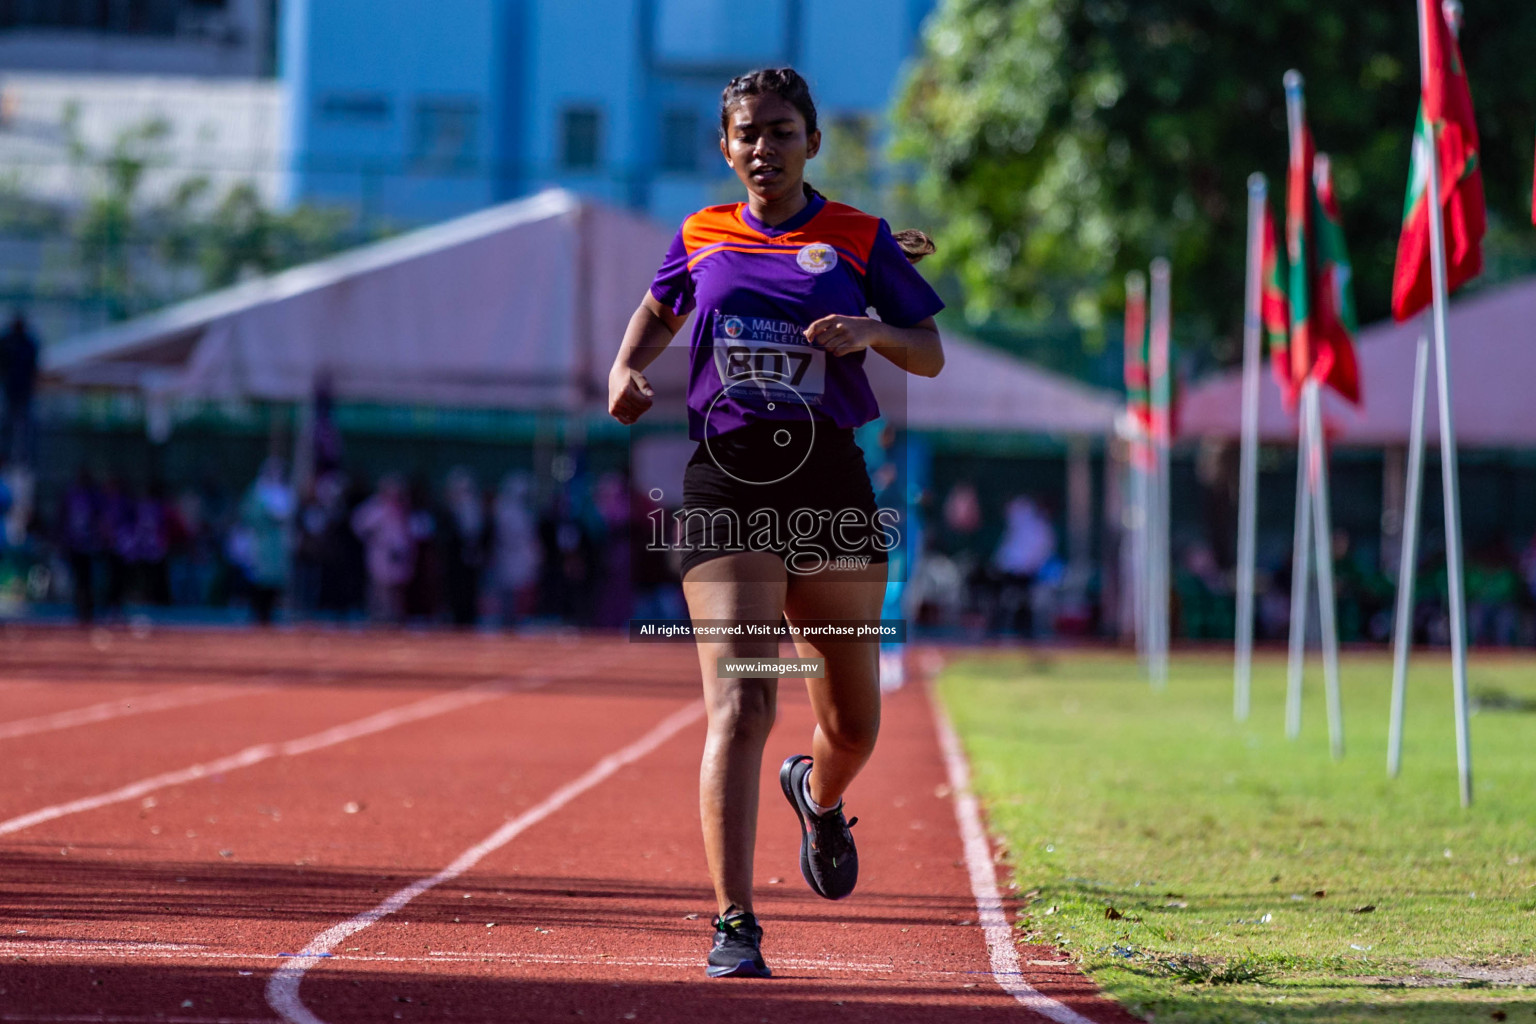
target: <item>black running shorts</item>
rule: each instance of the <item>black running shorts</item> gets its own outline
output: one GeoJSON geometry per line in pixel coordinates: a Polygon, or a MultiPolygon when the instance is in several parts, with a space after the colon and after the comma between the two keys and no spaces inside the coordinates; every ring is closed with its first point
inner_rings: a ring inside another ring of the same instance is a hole
{"type": "Polygon", "coordinates": [[[673,519],[675,543],[682,551],[683,576],[696,565],[724,555],[749,551],[769,551],[780,555],[790,573],[808,574],[828,569],[855,569],[887,561],[898,524],[896,510],[878,510],[863,455],[850,430],[819,422],[757,421],[699,443],[684,473],[683,508],[673,519]]]}

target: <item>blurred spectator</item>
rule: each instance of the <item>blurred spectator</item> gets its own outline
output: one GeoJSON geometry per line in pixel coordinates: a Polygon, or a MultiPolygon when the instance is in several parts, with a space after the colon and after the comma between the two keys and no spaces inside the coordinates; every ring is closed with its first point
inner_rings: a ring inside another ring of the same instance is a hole
{"type": "Polygon", "coordinates": [[[22,311],[18,309],[14,313],[8,328],[0,337],[0,381],[3,385],[5,404],[4,414],[0,421],[0,462],[11,460],[28,467],[36,466],[36,428],[33,403],[38,366],[39,346],[22,311]]]}
{"type": "MultiPolygon", "coordinates": [[[[8,518],[14,509],[16,499],[15,493],[8,478],[8,473],[0,472],[0,525],[8,518]]],[[[4,553],[11,541],[8,530],[0,529],[0,553],[4,553]]]]}
{"type": "Polygon", "coordinates": [[[313,398],[314,416],[312,428],[313,450],[313,471],[316,479],[324,478],[340,471],[343,454],[342,438],[334,420],[334,407],[335,403],[332,382],[328,373],[322,373],[316,382],[313,398]]]}
{"type": "Polygon", "coordinates": [[[491,517],[487,513],[484,497],[468,469],[458,466],[449,473],[445,487],[446,512],[441,533],[444,551],[444,580],[451,621],[458,627],[473,626],[479,619],[479,601],[493,536],[491,517]]]}
{"type": "Polygon", "coordinates": [[[666,530],[672,521],[671,512],[647,494],[637,492],[631,495],[631,520],[629,531],[630,557],[635,590],[634,618],[647,619],[687,618],[687,613],[677,572],[677,550],[666,543],[666,530]]]}
{"type": "Polygon", "coordinates": [[[1521,573],[1526,589],[1527,598],[1532,601],[1536,601],[1536,534],[1533,534],[1522,554],[1520,563],[1521,567],[1521,573]]]}
{"type": "Polygon", "coordinates": [[[319,497],[320,482],[323,477],[308,482],[299,499],[295,521],[292,595],[296,610],[306,614],[318,611],[328,525],[326,511],[319,497]]]}
{"type": "Polygon", "coordinates": [[[1331,536],[1339,636],[1344,643],[1368,639],[1380,642],[1390,639],[1396,587],[1379,569],[1380,561],[1354,544],[1348,531],[1337,527],[1331,536]]]}
{"type": "Polygon", "coordinates": [[[97,567],[102,547],[103,533],[101,527],[102,496],[88,472],[82,467],[64,496],[61,510],[59,539],[69,568],[75,619],[82,625],[92,623],[95,613],[95,599],[98,573],[97,567]]]}
{"type": "Polygon", "coordinates": [[[1519,632],[1519,603],[1523,583],[1515,559],[1501,539],[1484,544],[1471,556],[1466,571],[1466,590],[1469,643],[1509,645],[1516,643],[1519,632]]]}
{"type": "Polygon", "coordinates": [[[114,475],[108,477],[102,492],[97,523],[101,538],[104,583],[103,592],[103,611],[110,615],[122,615],[127,598],[129,586],[128,555],[132,547],[132,503],[121,478],[114,475]]]}
{"type": "Polygon", "coordinates": [[[936,535],[929,534],[924,537],[924,551],[917,561],[904,593],[904,602],[916,624],[927,627],[951,628],[958,625],[967,602],[966,573],[959,563],[939,548],[936,535]]]}
{"type": "Polygon", "coordinates": [[[1261,562],[1257,567],[1255,585],[1256,626],[1255,635],[1257,639],[1276,640],[1285,638],[1288,634],[1290,608],[1289,601],[1291,582],[1289,559],[1269,563],[1261,562]]]}
{"type": "Polygon", "coordinates": [[[209,514],[210,499],[198,488],[189,487],[182,491],[174,503],[173,520],[176,528],[172,533],[167,569],[171,600],[177,605],[198,605],[210,602],[214,596],[215,578],[220,570],[219,545],[209,514]]]}
{"type": "Polygon", "coordinates": [[[1006,506],[1004,533],[994,554],[987,578],[992,594],[992,629],[997,630],[1012,629],[1024,636],[1033,635],[1033,589],[1037,579],[1056,553],[1055,529],[1033,500],[1026,496],[1016,496],[1006,506]]]}
{"type": "Polygon", "coordinates": [[[598,478],[594,491],[595,510],[601,524],[599,555],[601,584],[596,595],[594,624],[601,627],[618,627],[626,624],[631,614],[633,602],[633,568],[630,549],[630,497],[627,482],[621,473],[609,472],[598,478]]]}
{"type": "Polygon", "coordinates": [[[982,522],[982,515],[980,501],[975,487],[966,480],[955,484],[948,493],[943,506],[943,523],[949,536],[946,548],[952,552],[964,547],[969,538],[979,530],[982,522]]]}
{"type": "Polygon", "coordinates": [[[539,524],[539,538],[543,554],[543,577],[541,595],[544,603],[543,610],[566,623],[581,626],[591,625],[593,618],[592,588],[595,581],[596,563],[596,545],[590,529],[581,516],[580,489],[569,484],[555,499],[539,524]]]}
{"type": "Polygon", "coordinates": [[[1183,549],[1172,582],[1175,602],[1172,628],[1178,636],[1200,639],[1216,639],[1232,636],[1235,620],[1235,597],[1214,550],[1208,542],[1201,540],[1188,545],[1183,549]]]}
{"type": "Polygon", "coordinates": [[[405,612],[408,618],[434,620],[442,601],[442,568],[438,555],[436,538],[438,518],[429,488],[424,480],[417,478],[412,480],[408,493],[408,527],[412,548],[412,570],[405,588],[405,612]]]}
{"type": "Polygon", "coordinates": [[[366,560],[369,612],[376,621],[398,624],[403,621],[405,610],[405,589],[413,574],[415,549],[410,522],[410,510],[403,481],[397,475],[387,475],[380,479],[377,491],[354,511],[351,518],[352,529],[363,544],[366,560]]]}
{"type": "Polygon", "coordinates": [[[122,552],[129,581],[129,592],[138,599],[156,605],[166,605],[171,603],[167,562],[171,540],[175,529],[171,521],[172,511],[165,499],[163,485],[156,481],[147,486],[129,504],[124,522],[122,552]]]}
{"type": "Polygon", "coordinates": [[[533,589],[540,577],[542,558],[534,517],[530,508],[531,480],[526,473],[511,473],[504,479],[493,506],[492,579],[500,621],[503,626],[512,626],[530,611],[534,598],[533,589]]]}
{"type": "Polygon", "coordinates": [[[366,607],[367,598],[366,546],[352,528],[352,516],[367,498],[366,492],[338,471],[320,477],[316,484],[316,497],[324,516],[324,531],[320,547],[320,566],[318,608],[324,614],[344,617],[366,607]]]}
{"type": "Polygon", "coordinates": [[[277,601],[288,584],[290,564],[290,525],[295,511],[293,494],[285,479],[282,461],[269,457],[241,504],[238,523],[231,540],[231,561],[243,572],[254,619],[260,625],[270,625],[277,601]]]}

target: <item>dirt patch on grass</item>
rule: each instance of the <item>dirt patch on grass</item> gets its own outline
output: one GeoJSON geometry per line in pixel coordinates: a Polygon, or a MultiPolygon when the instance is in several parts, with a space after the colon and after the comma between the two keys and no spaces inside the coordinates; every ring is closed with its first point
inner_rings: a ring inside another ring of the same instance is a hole
{"type": "Polygon", "coordinates": [[[1447,987],[1503,987],[1536,986],[1536,961],[1511,957],[1477,962],[1464,961],[1453,958],[1436,958],[1414,962],[1410,965],[1421,973],[1399,976],[1383,976],[1373,979],[1377,984],[1416,988],[1447,987]]]}

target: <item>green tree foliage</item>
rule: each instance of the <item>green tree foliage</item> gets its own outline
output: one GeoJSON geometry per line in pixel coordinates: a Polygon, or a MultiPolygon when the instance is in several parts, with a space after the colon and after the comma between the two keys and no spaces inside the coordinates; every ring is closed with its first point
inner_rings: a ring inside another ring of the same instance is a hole
{"type": "Polygon", "coordinates": [[[169,123],[161,118],[149,119],[120,133],[105,153],[92,153],[77,133],[77,108],[72,106],[66,111],[65,128],[71,137],[70,154],[77,167],[85,167],[96,180],[96,186],[73,225],[80,265],[87,286],[102,298],[114,320],[129,315],[138,303],[132,261],[132,246],[136,232],[138,196],[146,172],[161,159],[160,145],[170,132],[169,123]]]}
{"type": "Polygon", "coordinates": [[[208,178],[199,174],[182,179],[162,198],[146,198],[144,184],[148,171],[168,165],[165,147],[171,126],[162,119],[151,119],[122,131],[104,151],[94,151],[80,139],[74,111],[66,111],[64,128],[70,137],[71,162],[91,180],[91,193],[72,223],[76,268],[91,299],[104,304],[110,317],[121,319],[189,295],[319,258],[362,240],[351,213],[302,205],[283,212],[268,208],[251,182],[235,182],[219,197],[208,178]],[[166,278],[177,278],[178,284],[167,288],[166,278]]]}
{"type": "MultiPolygon", "coordinates": [[[[1313,0],[945,0],[927,25],[924,52],[897,107],[897,154],[920,167],[916,196],[937,229],[940,251],[934,262],[959,289],[970,321],[1033,330],[1071,323],[1101,342],[1123,303],[1123,274],[1160,254],[1172,258],[1180,341],[1222,359],[1235,358],[1241,328],[1247,177],[1256,170],[1268,174],[1277,215],[1282,215],[1287,152],[1282,74],[1293,66],[1306,76],[1309,120],[1321,150],[1330,152],[1356,272],[1357,301],[1364,323],[1386,316],[1418,91],[1417,33],[1414,0],[1322,5],[1313,0]]],[[[1529,0],[1467,0],[1463,44],[1478,112],[1491,225],[1488,276],[1536,270],[1536,237],[1529,224],[1532,133],[1536,126],[1536,77],[1529,71],[1536,40],[1536,5],[1529,0]]]]}
{"type": "Polygon", "coordinates": [[[301,206],[282,213],[265,206],[255,188],[247,182],[233,186],[197,227],[196,259],[207,287],[222,287],[249,276],[269,273],[318,258],[336,250],[351,228],[351,216],[340,210],[301,206]]]}

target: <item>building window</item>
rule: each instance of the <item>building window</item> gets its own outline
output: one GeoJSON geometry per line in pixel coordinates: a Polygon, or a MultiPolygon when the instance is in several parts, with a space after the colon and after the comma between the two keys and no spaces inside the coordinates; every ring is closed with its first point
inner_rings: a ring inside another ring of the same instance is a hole
{"type": "Polygon", "coordinates": [[[664,114],[663,121],[661,164],[664,171],[692,173],[698,170],[701,142],[699,116],[694,110],[670,110],[664,114]]]}
{"type": "Polygon", "coordinates": [[[181,22],[186,15],[196,16],[227,9],[229,0],[85,0],[0,0],[0,29],[23,28],[72,29],[117,34],[135,34],[170,36],[181,34],[181,22]]]}
{"type": "Polygon", "coordinates": [[[601,115],[597,109],[588,107],[566,109],[563,114],[561,160],[562,167],[567,170],[589,170],[597,168],[601,161],[601,115]]]}
{"type": "Polygon", "coordinates": [[[420,98],[415,104],[411,152],[412,169],[432,173],[460,171],[473,167],[477,158],[479,106],[475,100],[455,97],[420,98]]]}
{"type": "Polygon", "coordinates": [[[754,0],[750,16],[743,16],[737,0],[654,0],[653,57],[665,68],[739,72],[749,67],[761,67],[785,63],[790,57],[790,23],[799,0],[754,0]]]}
{"type": "Polygon", "coordinates": [[[391,113],[391,100],[386,94],[369,92],[337,92],[324,95],[318,102],[318,112],[323,119],[331,121],[362,122],[383,122],[389,120],[391,113]]]}

